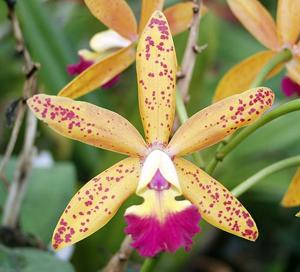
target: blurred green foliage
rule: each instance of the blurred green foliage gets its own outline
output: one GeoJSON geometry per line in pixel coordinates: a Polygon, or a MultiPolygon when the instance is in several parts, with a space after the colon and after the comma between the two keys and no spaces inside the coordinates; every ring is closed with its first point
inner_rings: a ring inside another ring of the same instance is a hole
{"type": "MultiPolygon", "coordinates": [[[[240,239],[229,234],[218,231],[215,239],[218,243],[205,247],[211,237],[215,237],[215,233],[210,226],[202,222],[202,233],[198,235],[192,252],[186,254],[182,249],[174,255],[166,254],[159,260],[157,271],[206,271],[204,267],[199,267],[203,254],[217,260],[227,263],[237,271],[299,271],[300,245],[299,227],[300,223],[294,216],[295,210],[280,208],[279,203],[295,170],[290,169],[273,175],[244,195],[242,201],[254,217],[261,232],[259,240],[254,244],[240,239]]],[[[76,187],[80,187],[92,177],[116,162],[123,156],[91,147],[78,142],[67,140],[55,134],[44,125],[39,124],[40,128],[37,143],[39,149],[50,151],[58,162],[50,169],[34,169],[31,176],[27,195],[21,212],[20,225],[22,230],[33,234],[48,244],[53,229],[66,204],[74,192],[76,178],[74,172],[76,167],[79,182],[76,187]]],[[[89,37],[106,28],[93,17],[80,1],[59,1],[19,0],[17,6],[26,41],[35,61],[40,63],[39,90],[51,94],[56,94],[70,79],[66,72],[66,65],[77,61],[77,50],[88,46],[89,37]]],[[[226,71],[236,63],[263,48],[239,24],[218,12],[212,10],[202,19],[199,44],[209,44],[206,50],[198,57],[190,91],[190,100],[187,110],[191,114],[210,104],[216,85],[226,71]]],[[[299,153],[299,123],[300,113],[296,112],[283,117],[258,130],[232,152],[220,166],[215,176],[230,189],[260,169],[276,161],[299,153]]],[[[11,101],[21,96],[24,78],[22,74],[22,59],[14,53],[14,43],[4,1],[0,1],[0,80],[1,84],[0,101],[0,143],[1,151],[5,150],[10,131],[5,125],[4,111],[11,101]]],[[[123,214],[126,208],[133,203],[142,202],[136,197],[131,197],[112,220],[100,231],[78,243],[72,261],[77,271],[95,271],[106,264],[108,260],[118,248],[124,236],[123,230],[125,225],[123,214]]],[[[117,112],[128,119],[142,132],[142,127],[138,111],[135,67],[132,66],[122,74],[122,79],[118,85],[109,90],[97,90],[82,99],[117,112]]],[[[60,263],[47,253],[29,249],[12,250],[1,246],[0,253],[0,271],[13,271],[20,262],[9,264],[13,258],[28,263],[28,267],[18,271],[49,271],[41,265],[48,263],[53,271],[73,271],[69,265],[60,263]],[[30,268],[34,265],[39,268],[30,268]]],[[[276,104],[286,102],[279,88],[283,72],[265,84],[275,91],[277,97],[276,104]]],[[[179,63],[182,58],[188,33],[184,33],[174,38],[179,63]]],[[[138,19],[140,8],[140,1],[128,0],[138,19]]],[[[130,262],[131,271],[136,271],[136,264],[143,260],[135,253],[130,262]]],[[[263,2],[274,15],[277,1],[267,0],[263,2]]],[[[215,149],[214,146],[203,152],[205,159],[210,159],[215,149]]],[[[0,184],[0,205],[4,200],[5,190],[0,184]]],[[[228,12],[223,1],[212,1],[219,5],[224,11],[228,12]]],[[[18,154],[22,142],[18,141],[15,153],[18,154]]],[[[10,174],[16,162],[12,161],[8,169],[10,174]]],[[[166,7],[179,1],[166,1],[166,7]]]]}

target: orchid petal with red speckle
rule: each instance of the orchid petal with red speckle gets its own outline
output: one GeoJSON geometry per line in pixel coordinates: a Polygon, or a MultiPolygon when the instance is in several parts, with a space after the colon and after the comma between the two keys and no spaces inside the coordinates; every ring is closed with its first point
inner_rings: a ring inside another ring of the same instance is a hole
{"type": "Polygon", "coordinates": [[[188,119],[176,132],[169,143],[168,147],[170,154],[178,156],[183,156],[210,146],[217,143],[227,136],[231,134],[241,127],[251,124],[256,120],[268,109],[272,106],[274,98],[273,92],[269,89],[264,87],[252,89],[241,94],[232,96],[224,99],[200,111],[188,119]]]}
{"type": "Polygon", "coordinates": [[[174,162],[181,185],[184,196],[196,206],[197,206],[202,217],[205,220],[216,227],[233,234],[252,241],[256,240],[258,236],[258,231],[255,223],[251,216],[248,212],[236,198],[222,185],[202,170],[190,162],[184,159],[175,158],[174,162]]]}
{"type": "Polygon", "coordinates": [[[139,106],[147,143],[158,143],[166,146],[169,139],[173,124],[175,112],[175,91],[177,64],[175,50],[169,27],[166,19],[161,12],[155,12],[147,24],[141,36],[137,51],[137,74],[139,97],[139,106]]]}
{"type": "Polygon", "coordinates": [[[120,0],[108,1],[106,0],[84,0],[87,6],[93,15],[104,24],[109,28],[114,30],[124,37],[132,41],[134,41],[137,37],[137,23],[134,15],[130,7],[125,0],[120,0]]]}
{"type": "Polygon", "coordinates": [[[89,103],[75,101],[69,98],[55,96],[51,96],[40,94],[28,99],[28,105],[36,116],[36,117],[45,122],[53,129],[64,136],[73,139],[101,148],[129,155],[140,155],[146,153],[146,146],[144,140],[135,128],[124,118],[116,113],[89,103]]]}
{"type": "Polygon", "coordinates": [[[96,63],[91,66],[75,78],[60,91],[58,95],[75,99],[86,94],[108,82],[123,71],[130,65],[134,62],[135,58],[135,51],[132,44],[131,46],[119,50],[96,63]]]}
{"type": "Polygon", "coordinates": [[[154,11],[158,10],[162,10],[165,0],[150,0],[152,1],[146,0],[142,0],[141,14],[140,18],[139,29],[139,33],[141,33],[144,29],[144,28],[147,23],[149,19],[152,15],[154,11]]]}
{"type": "Polygon", "coordinates": [[[66,246],[70,245],[79,241],[90,235],[105,225],[115,214],[121,205],[129,196],[135,192],[140,172],[140,161],[136,158],[128,158],[121,161],[92,179],[77,192],[70,202],[59,220],[53,235],[52,241],[54,249],[58,250],[66,246]]]}

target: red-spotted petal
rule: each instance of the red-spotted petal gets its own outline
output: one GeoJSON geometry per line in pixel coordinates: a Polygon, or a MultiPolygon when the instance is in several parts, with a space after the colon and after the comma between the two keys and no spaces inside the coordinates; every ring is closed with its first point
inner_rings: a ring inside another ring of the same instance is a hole
{"type": "Polygon", "coordinates": [[[200,213],[204,220],[218,228],[243,238],[253,241],[257,239],[258,235],[258,231],[255,223],[251,216],[248,212],[236,198],[223,186],[213,178],[207,174],[202,170],[190,162],[184,159],[175,158],[174,162],[176,167],[184,196],[191,201],[194,205],[198,207],[200,213]]]}
{"type": "Polygon", "coordinates": [[[140,112],[147,142],[152,144],[155,143],[166,145],[168,141],[173,124],[175,112],[175,90],[177,66],[175,50],[169,27],[166,19],[162,13],[158,11],[152,15],[142,34],[138,45],[137,54],[137,73],[139,96],[139,102],[140,112]]]}
{"type": "Polygon", "coordinates": [[[146,153],[146,146],[144,141],[136,129],[124,118],[116,113],[89,103],[77,101],[68,98],[56,96],[51,96],[40,94],[28,99],[28,105],[36,116],[36,117],[45,122],[53,129],[60,134],[66,137],[73,139],[101,148],[129,155],[140,155],[146,153]]]}
{"type": "Polygon", "coordinates": [[[140,17],[139,30],[140,34],[142,32],[149,19],[155,10],[162,10],[164,4],[164,0],[142,0],[141,16],[140,17]]]}
{"type": "Polygon", "coordinates": [[[210,146],[220,141],[227,136],[231,134],[241,127],[251,124],[256,120],[268,109],[272,106],[274,98],[273,92],[267,88],[262,87],[258,88],[252,89],[241,94],[232,96],[215,103],[200,111],[187,120],[176,132],[169,143],[168,148],[171,155],[182,156],[210,146]]]}
{"type": "Polygon", "coordinates": [[[78,191],[67,206],[59,220],[53,235],[53,239],[52,241],[54,249],[60,249],[64,247],[75,243],[87,237],[105,225],[115,214],[123,202],[135,191],[140,173],[140,161],[136,158],[127,158],[106,170],[91,180],[78,191]]]}

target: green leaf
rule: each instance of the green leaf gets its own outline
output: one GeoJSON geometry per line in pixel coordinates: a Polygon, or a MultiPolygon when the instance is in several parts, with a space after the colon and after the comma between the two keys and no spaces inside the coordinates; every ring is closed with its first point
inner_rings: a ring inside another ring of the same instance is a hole
{"type": "MultiPolygon", "coordinates": [[[[22,231],[33,234],[42,240],[47,244],[51,239],[53,230],[63,210],[75,192],[75,183],[76,179],[75,170],[72,164],[68,163],[57,163],[50,168],[42,168],[34,167],[29,177],[29,181],[27,190],[21,210],[20,216],[20,220],[22,231]]],[[[7,169],[7,177],[11,181],[16,163],[16,159],[14,159],[9,162],[7,169]]],[[[0,197],[2,204],[3,204],[6,193],[1,186],[2,193],[0,189],[0,197]]]]}
{"type": "Polygon", "coordinates": [[[41,2],[36,0],[28,0],[26,1],[18,1],[17,8],[18,6],[18,14],[25,37],[25,39],[34,58],[34,60],[40,63],[41,67],[40,71],[42,79],[46,86],[49,93],[56,94],[69,80],[66,70],[66,66],[75,60],[75,51],[71,47],[63,33],[61,26],[56,25],[53,19],[53,17],[41,2]]]}
{"type": "Polygon", "coordinates": [[[26,272],[53,272],[51,271],[60,272],[73,272],[74,270],[71,264],[67,262],[59,260],[48,252],[41,251],[34,249],[26,248],[22,248],[10,249],[0,245],[0,272],[15,272],[19,271],[26,272]]]}

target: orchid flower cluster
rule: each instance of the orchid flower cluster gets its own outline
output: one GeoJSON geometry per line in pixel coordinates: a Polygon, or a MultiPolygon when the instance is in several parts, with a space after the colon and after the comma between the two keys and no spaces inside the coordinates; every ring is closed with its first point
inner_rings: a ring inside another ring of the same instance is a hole
{"type": "MultiPolygon", "coordinates": [[[[192,247],[193,237],[200,232],[199,222],[203,219],[212,225],[222,230],[254,242],[258,236],[258,230],[254,220],[246,209],[233,194],[213,177],[184,157],[218,143],[238,130],[257,121],[273,105],[275,94],[267,87],[250,88],[251,83],[265,64],[280,51],[288,49],[292,56],[285,63],[289,78],[300,85],[300,48],[298,39],[300,30],[299,1],[278,1],[277,27],[268,13],[257,0],[228,0],[228,4],[234,13],[250,32],[270,50],[258,53],[235,67],[224,76],[217,88],[215,96],[215,103],[199,111],[182,124],[172,136],[176,109],[176,75],[179,70],[172,36],[184,30],[190,25],[193,15],[193,4],[189,2],[176,5],[162,12],[163,1],[143,1],[141,20],[138,28],[133,13],[125,1],[84,0],[94,16],[111,29],[98,33],[91,39],[90,46],[92,50],[80,50],[81,63],[77,65],[69,67],[69,72],[80,74],[55,96],[39,94],[28,99],[28,106],[37,117],[62,136],[100,148],[126,155],[127,157],[87,182],[73,197],[62,214],[55,229],[52,242],[54,249],[58,250],[75,243],[94,233],[110,221],[127,198],[135,194],[143,199],[141,204],[128,207],[124,215],[127,226],[124,232],[132,237],[132,245],[142,256],[152,257],[163,251],[174,252],[181,248],[188,250],[192,247]],[[114,79],[136,60],[139,110],[144,130],[144,138],[130,122],[116,113],[89,103],[73,100],[114,79]]],[[[298,171],[283,201],[284,206],[300,205],[299,190],[300,172],[298,171]]],[[[276,74],[283,66],[275,68],[269,76],[276,74]]]]}

